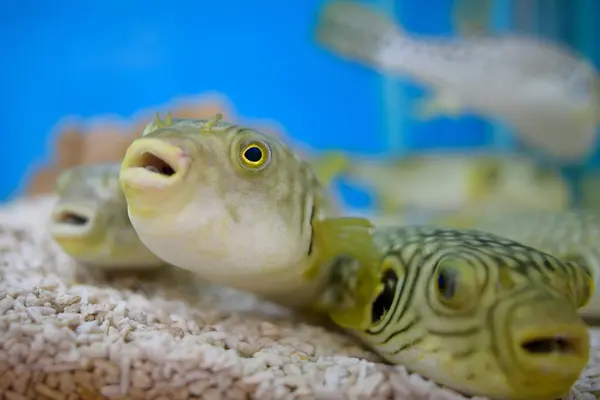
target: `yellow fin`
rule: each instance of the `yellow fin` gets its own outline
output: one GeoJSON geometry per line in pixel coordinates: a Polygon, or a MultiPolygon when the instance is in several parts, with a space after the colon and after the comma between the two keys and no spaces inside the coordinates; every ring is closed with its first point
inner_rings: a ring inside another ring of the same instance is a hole
{"type": "Polygon", "coordinates": [[[321,183],[325,186],[329,186],[333,181],[337,177],[346,171],[350,164],[348,157],[344,152],[333,151],[325,154],[321,157],[319,157],[314,160],[309,161],[314,172],[321,183]]]}
{"type": "Polygon", "coordinates": [[[341,327],[352,329],[365,329],[370,322],[369,318],[371,305],[381,289],[379,271],[382,255],[373,240],[372,233],[373,225],[368,219],[356,217],[342,217],[340,218],[330,218],[313,222],[315,248],[318,252],[318,260],[305,273],[306,278],[313,279],[317,276],[319,268],[325,263],[329,262],[340,256],[347,256],[357,261],[359,266],[355,273],[352,287],[344,289],[351,292],[352,305],[337,309],[326,306],[320,308],[329,314],[332,320],[341,327]]]}
{"type": "Polygon", "coordinates": [[[433,119],[439,116],[458,118],[462,113],[464,106],[458,97],[452,93],[446,92],[438,92],[431,97],[417,102],[415,110],[415,117],[419,120],[425,121],[433,119]]]}

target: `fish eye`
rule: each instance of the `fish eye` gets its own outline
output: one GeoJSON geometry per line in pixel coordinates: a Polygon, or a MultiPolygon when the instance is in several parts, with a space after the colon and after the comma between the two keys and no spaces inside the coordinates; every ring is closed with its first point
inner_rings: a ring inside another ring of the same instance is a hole
{"type": "Polygon", "coordinates": [[[399,278],[396,271],[400,271],[399,267],[401,267],[396,257],[388,256],[382,263],[380,286],[380,293],[372,304],[371,315],[371,323],[375,324],[384,320],[391,310],[395,300],[397,287],[399,282],[399,278]]]}
{"type": "Polygon", "coordinates": [[[257,141],[249,144],[242,145],[240,148],[239,158],[241,164],[245,169],[253,171],[259,171],[265,168],[271,160],[271,150],[267,143],[261,141],[257,141]]]}
{"type": "Polygon", "coordinates": [[[438,267],[434,277],[434,288],[439,302],[445,306],[454,309],[462,309],[467,308],[477,302],[478,292],[478,284],[474,269],[466,260],[453,258],[452,260],[445,260],[438,263],[438,267]]]}

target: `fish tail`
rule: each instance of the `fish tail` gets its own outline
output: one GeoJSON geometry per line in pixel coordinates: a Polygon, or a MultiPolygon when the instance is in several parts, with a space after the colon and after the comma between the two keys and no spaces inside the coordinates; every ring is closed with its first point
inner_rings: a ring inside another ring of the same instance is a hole
{"type": "Polygon", "coordinates": [[[389,16],[368,6],[353,1],[341,0],[336,0],[324,6],[320,14],[316,29],[316,42],[342,56],[381,66],[385,62],[384,52],[392,45],[404,38],[401,27],[389,16]]]}

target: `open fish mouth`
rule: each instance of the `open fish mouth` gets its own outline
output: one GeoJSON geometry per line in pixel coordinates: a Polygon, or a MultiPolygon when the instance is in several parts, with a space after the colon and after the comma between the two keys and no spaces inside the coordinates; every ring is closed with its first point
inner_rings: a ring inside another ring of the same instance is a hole
{"type": "Polygon", "coordinates": [[[68,238],[71,237],[78,237],[89,232],[93,227],[96,210],[87,207],[75,205],[58,205],[52,212],[50,218],[50,232],[56,237],[68,238]]]}
{"type": "Polygon", "coordinates": [[[55,215],[53,219],[55,223],[76,226],[83,226],[87,225],[90,221],[90,217],[79,212],[69,211],[60,211],[55,215]]]}
{"type": "Polygon", "coordinates": [[[150,152],[145,152],[138,157],[135,161],[138,162],[131,166],[143,168],[150,172],[161,175],[169,177],[175,175],[176,171],[175,167],[171,165],[168,161],[150,152]]]}
{"type": "Polygon", "coordinates": [[[581,350],[581,346],[585,344],[578,338],[562,336],[552,336],[548,337],[545,337],[528,340],[521,343],[521,346],[523,350],[530,354],[538,354],[542,355],[555,354],[578,354],[581,350]]]}
{"type": "Polygon", "coordinates": [[[189,159],[182,148],[157,139],[143,138],[132,143],[128,149],[121,165],[120,178],[121,182],[126,185],[139,187],[148,186],[162,186],[169,183],[173,183],[183,176],[187,169],[189,159]]]}

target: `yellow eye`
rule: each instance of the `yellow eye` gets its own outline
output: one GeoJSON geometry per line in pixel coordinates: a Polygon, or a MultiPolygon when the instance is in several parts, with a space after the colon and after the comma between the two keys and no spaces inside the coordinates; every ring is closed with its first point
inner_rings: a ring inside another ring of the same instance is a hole
{"type": "Polygon", "coordinates": [[[267,143],[261,141],[259,142],[253,142],[249,144],[241,146],[239,157],[241,164],[245,169],[255,171],[264,169],[270,161],[271,157],[271,150],[267,143]]]}

